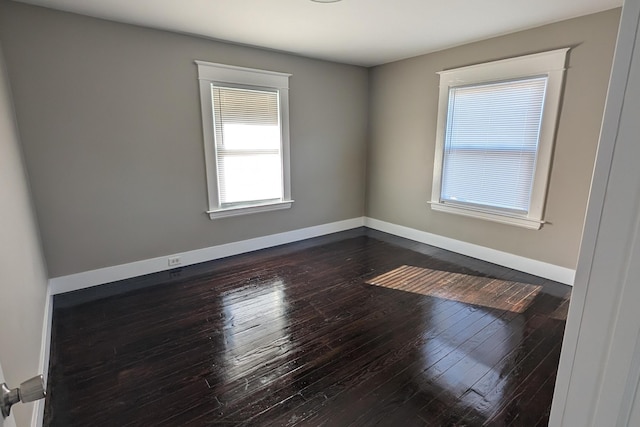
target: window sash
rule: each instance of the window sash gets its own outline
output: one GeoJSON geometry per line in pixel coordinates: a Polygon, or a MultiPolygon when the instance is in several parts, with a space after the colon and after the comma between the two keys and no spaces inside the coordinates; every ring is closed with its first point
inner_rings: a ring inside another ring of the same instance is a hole
{"type": "Polygon", "coordinates": [[[281,118],[280,98],[278,89],[266,89],[237,85],[223,85],[211,83],[211,87],[218,195],[218,204],[220,208],[243,206],[282,201],[284,196],[281,118]]]}
{"type": "Polygon", "coordinates": [[[440,202],[450,204],[500,211],[508,214],[525,216],[529,213],[543,113],[547,82],[547,76],[532,76],[525,78],[453,87],[449,88],[441,183],[440,202]]]}

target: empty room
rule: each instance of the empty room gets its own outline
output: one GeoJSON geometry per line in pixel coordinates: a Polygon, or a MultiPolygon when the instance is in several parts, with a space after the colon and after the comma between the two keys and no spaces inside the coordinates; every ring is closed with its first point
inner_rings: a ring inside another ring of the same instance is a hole
{"type": "Polygon", "coordinates": [[[640,297],[640,178],[637,116],[640,112],[639,0],[590,0],[521,2],[313,0],[242,1],[0,0],[0,249],[0,427],[241,425],[246,426],[631,426],[640,424],[640,317],[634,304],[640,297]]]}

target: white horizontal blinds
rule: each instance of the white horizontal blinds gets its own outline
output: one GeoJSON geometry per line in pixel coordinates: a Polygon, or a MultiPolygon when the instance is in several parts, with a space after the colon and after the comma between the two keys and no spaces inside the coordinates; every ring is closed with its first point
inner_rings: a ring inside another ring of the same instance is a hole
{"type": "Polygon", "coordinates": [[[212,91],[217,169],[220,207],[259,201],[281,200],[283,195],[280,118],[279,111],[279,95],[277,90],[260,90],[212,85],[212,91]]]}
{"type": "Polygon", "coordinates": [[[445,141],[441,198],[441,202],[472,205],[520,213],[528,213],[533,181],[547,79],[547,77],[537,77],[512,81],[450,88],[445,141]]]}

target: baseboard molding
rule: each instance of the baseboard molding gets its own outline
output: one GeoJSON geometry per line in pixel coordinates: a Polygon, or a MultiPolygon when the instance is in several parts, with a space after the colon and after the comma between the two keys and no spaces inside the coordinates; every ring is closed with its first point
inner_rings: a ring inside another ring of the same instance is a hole
{"type": "MultiPolygon", "coordinates": [[[[47,382],[48,376],[52,328],[53,306],[53,296],[51,293],[51,285],[49,281],[47,287],[44,311],[42,336],[41,343],[41,350],[39,364],[39,372],[44,376],[45,390],[47,382]]],[[[43,427],[44,418],[45,400],[39,400],[34,403],[31,426],[34,427],[43,427]]]]}
{"type": "Polygon", "coordinates": [[[548,263],[477,245],[399,225],[367,217],[363,220],[365,226],[373,229],[440,248],[524,272],[556,281],[573,286],[575,275],[575,270],[548,263]]]}
{"type": "Polygon", "coordinates": [[[358,217],[350,219],[251,239],[205,248],[124,264],[79,273],[50,279],[50,291],[52,295],[78,290],[148,274],[173,269],[167,263],[169,257],[180,255],[181,259],[181,266],[186,266],[285,244],[361,227],[364,225],[364,217],[358,217]]]}
{"type": "Polygon", "coordinates": [[[186,266],[303,240],[363,226],[465,255],[570,285],[574,282],[575,270],[469,243],[391,223],[367,217],[359,217],[350,219],[261,237],[154,258],[50,279],[49,284],[50,296],[54,295],[171,269],[167,264],[168,257],[179,255],[181,259],[181,266],[186,266]]]}

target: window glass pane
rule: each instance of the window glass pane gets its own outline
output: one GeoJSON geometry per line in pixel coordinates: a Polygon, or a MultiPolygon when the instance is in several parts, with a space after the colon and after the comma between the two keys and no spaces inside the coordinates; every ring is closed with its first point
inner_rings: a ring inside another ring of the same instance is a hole
{"type": "Polygon", "coordinates": [[[526,213],[529,209],[547,78],[541,77],[521,80],[453,88],[450,90],[443,167],[441,201],[471,204],[526,213]]]}
{"type": "Polygon", "coordinates": [[[223,204],[275,199],[281,199],[282,195],[281,175],[280,154],[258,154],[256,155],[227,155],[220,158],[218,163],[219,167],[219,177],[221,185],[220,197],[223,204]]]}
{"type": "Polygon", "coordinates": [[[262,149],[266,148],[271,149],[279,149],[280,145],[280,130],[279,126],[259,125],[232,123],[224,123],[223,132],[223,147],[229,149],[262,149]]]}
{"type": "Polygon", "coordinates": [[[535,160],[535,153],[531,152],[527,153],[507,152],[497,156],[484,156],[472,150],[455,150],[445,157],[445,169],[465,171],[464,174],[450,174],[445,181],[445,185],[443,189],[443,198],[452,201],[495,207],[505,209],[527,211],[529,204],[529,197],[535,160]],[[505,191],[497,191],[497,189],[505,189],[505,191]]]}

